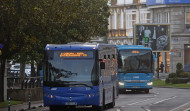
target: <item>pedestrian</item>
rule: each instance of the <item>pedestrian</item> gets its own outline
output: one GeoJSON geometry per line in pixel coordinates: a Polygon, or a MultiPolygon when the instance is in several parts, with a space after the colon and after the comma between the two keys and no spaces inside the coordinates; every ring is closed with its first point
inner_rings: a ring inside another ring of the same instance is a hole
{"type": "Polygon", "coordinates": [[[163,73],[164,66],[163,62],[161,62],[160,67],[161,73],[163,73]]]}

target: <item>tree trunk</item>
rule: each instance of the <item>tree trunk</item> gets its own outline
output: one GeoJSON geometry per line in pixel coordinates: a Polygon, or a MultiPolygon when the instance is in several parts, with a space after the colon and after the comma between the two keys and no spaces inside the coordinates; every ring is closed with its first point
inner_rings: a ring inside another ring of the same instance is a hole
{"type": "Polygon", "coordinates": [[[5,67],[5,62],[7,61],[1,58],[0,61],[0,102],[3,102],[4,100],[4,77],[5,67]]]}
{"type": "Polygon", "coordinates": [[[32,60],[31,65],[31,77],[36,77],[36,74],[34,64],[34,60],[32,60]]]}
{"type": "MultiPolygon", "coordinates": [[[[23,82],[26,76],[25,73],[25,63],[20,63],[20,85],[22,86],[23,84],[23,82]]],[[[22,88],[24,87],[20,87],[22,88]]]]}

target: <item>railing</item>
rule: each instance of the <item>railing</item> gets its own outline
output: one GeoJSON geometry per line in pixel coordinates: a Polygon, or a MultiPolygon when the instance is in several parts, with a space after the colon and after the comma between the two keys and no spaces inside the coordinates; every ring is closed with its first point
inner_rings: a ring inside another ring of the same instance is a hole
{"type": "Polygon", "coordinates": [[[19,77],[8,77],[7,79],[7,83],[8,89],[21,89],[34,88],[43,86],[41,85],[42,81],[42,77],[27,77],[23,80],[21,82],[21,78],[19,77]]]}
{"type": "Polygon", "coordinates": [[[20,71],[18,70],[8,70],[7,77],[7,88],[10,89],[25,89],[30,88],[41,87],[42,85],[41,86],[43,78],[42,76],[34,77],[25,77],[25,78],[21,80],[20,73],[20,71]]]}
{"type": "Polygon", "coordinates": [[[25,89],[30,88],[41,87],[43,77],[42,76],[34,77],[25,77],[25,78],[21,80],[20,73],[20,71],[16,70],[12,70],[10,71],[9,69],[7,76],[7,88],[10,89],[25,89]]]}
{"type": "Polygon", "coordinates": [[[30,88],[41,87],[42,85],[41,86],[42,80],[43,77],[39,77],[41,76],[37,77],[26,77],[22,82],[22,88],[30,88]]]}

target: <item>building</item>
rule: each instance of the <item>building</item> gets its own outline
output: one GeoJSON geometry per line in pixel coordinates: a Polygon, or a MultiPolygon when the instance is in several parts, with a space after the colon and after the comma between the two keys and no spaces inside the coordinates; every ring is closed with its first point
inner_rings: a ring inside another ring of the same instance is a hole
{"type": "Polygon", "coordinates": [[[166,68],[167,71],[171,72],[175,72],[176,70],[176,64],[178,63],[182,63],[184,67],[188,66],[190,68],[190,43],[190,1],[188,0],[147,0],[147,6],[151,11],[152,19],[152,23],[157,23],[170,24],[171,28],[171,45],[170,52],[162,53],[161,54],[160,60],[163,61],[164,61],[166,68]]]}
{"type": "Polygon", "coordinates": [[[189,68],[190,64],[190,10],[190,1],[188,0],[110,0],[109,2],[110,10],[111,14],[109,18],[109,27],[108,25],[109,32],[107,40],[108,40],[108,43],[120,45],[127,44],[129,45],[134,44],[133,32],[134,30],[133,29],[135,24],[149,23],[156,24],[170,24],[171,32],[170,47],[170,51],[162,52],[160,54],[159,60],[159,64],[164,61],[165,68],[165,72],[175,72],[176,70],[176,64],[178,63],[182,63],[184,67],[188,66],[189,68]]]}
{"type": "Polygon", "coordinates": [[[146,0],[110,0],[109,2],[110,10],[111,14],[109,18],[109,24],[108,28],[109,30],[108,39],[108,43],[120,45],[126,44],[130,45],[133,44],[133,25],[137,24],[138,23],[151,23],[151,11],[147,8],[146,4],[146,0]]]}

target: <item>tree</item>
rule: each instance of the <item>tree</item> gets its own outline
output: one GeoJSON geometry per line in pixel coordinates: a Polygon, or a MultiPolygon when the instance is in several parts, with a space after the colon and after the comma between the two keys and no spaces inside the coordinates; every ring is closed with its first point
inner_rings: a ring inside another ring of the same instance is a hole
{"type": "Polygon", "coordinates": [[[19,62],[23,63],[33,61],[35,60],[38,63],[43,58],[44,48],[47,44],[62,44],[74,41],[82,42],[89,41],[91,37],[101,36],[106,35],[108,29],[107,29],[109,13],[109,9],[107,5],[108,0],[0,0],[0,43],[4,44],[2,51],[1,61],[0,86],[0,101],[3,101],[3,89],[4,83],[3,79],[4,75],[5,59],[16,58],[19,62]]]}

